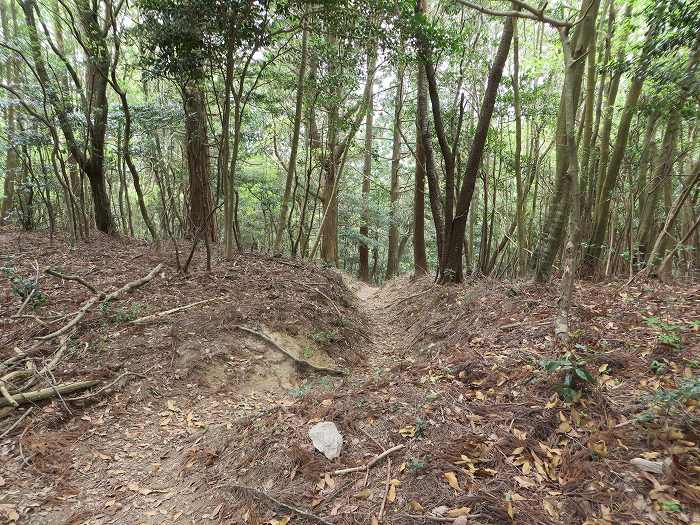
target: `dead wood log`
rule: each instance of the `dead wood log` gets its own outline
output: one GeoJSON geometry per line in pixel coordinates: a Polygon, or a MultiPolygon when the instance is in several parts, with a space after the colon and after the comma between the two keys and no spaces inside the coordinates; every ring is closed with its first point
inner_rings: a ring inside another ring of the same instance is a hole
{"type": "MultiPolygon", "coordinates": [[[[70,383],[66,383],[24,393],[17,394],[13,396],[15,402],[19,405],[27,403],[39,401],[52,398],[60,395],[67,394],[93,387],[101,382],[97,380],[89,380],[80,382],[70,383]]],[[[7,400],[3,399],[0,402],[0,407],[7,406],[8,404],[7,400]]]]}
{"type": "Polygon", "coordinates": [[[254,335],[265,341],[271,345],[277,350],[301,366],[310,368],[316,371],[333,375],[344,376],[348,374],[345,371],[337,369],[325,367],[313,364],[305,360],[300,359],[278,344],[271,338],[267,335],[258,331],[241,325],[237,325],[233,328],[237,328],[241,330],[254,335]]]}

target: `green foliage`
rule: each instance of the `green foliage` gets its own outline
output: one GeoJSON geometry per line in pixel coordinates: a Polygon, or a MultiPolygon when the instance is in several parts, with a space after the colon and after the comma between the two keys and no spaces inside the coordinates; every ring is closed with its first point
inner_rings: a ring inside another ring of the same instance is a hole
{"type": "Polygon", "coordinates": [[[680,327],[677,324],[666,322],[654,316],[644,318],[645,323],[650,327],[658,330],[657,339],[659,344],[678,350],[682,348],[682,339],[680,327]]]}
{"type": "Polygon", "coordinates": [[[337,332],[333,330],[328,331],[316,331],[311,333],[311,339],[319,343],[324,344],[329,344],[335,342],[339,340],[339,336],[337,332]]]}
{"type": "Polygon", "coordinates": [[[138,5],[141,10],[141,20],[135,31],[142,45],[142,66],[153,76],[161,76],[185,82],[203,80],[207,68],[220,64],[227,52],[245,50],[263,45],[267,38],[267,30],[270,19],[269,2],[265,0],[250,2],[243,0],[139,0],[138,5]]]}
{"type": "Polygon", "coordinates": [[[540,366],[546,371],[550,373],[561,373],[564,377],[563,381],[554,385],[553,388],[565,401],[570,402],[578,400],[581,396],[583,385],[595,383],[595,379],[586,368],[586,361],[577,357],[573,352],[567,352],[564,356],[558,359],[550,360],[544,359],[539,362],[540,366]]]}
{"type": "Polygon", "coordinates": [[[419,471],[424,470],[428,465],[423,461],[414,457],[410,457],[406,462],[406,466],[409,471],[415,473],[419,471]]]}
{"type": "Polygon", "coordinates": [[[640,415],[639,419],[643,421],[652,421],[658,414],[665,417],[674,416],[690,417],[698,419],[685,410],[685,405],[690,401],[696,401],[700,400],[700,376],[696,375],[691,378],[685,379],[678,383],[677,387],[672,389],[659,389],[652,395],[645,397],[642,401],[651,407],[640,415]]]}
{"type": "Polygon", "coordinates": [[[111,301],[105,301],[100,304],[100,312],[108,317],[111,322],[117,324],[121,324],[130,322],[142,316],[142,305],[136,302],[132,303],[127,307],[119,307],[115,309],[110,313],[110,307],[111,301]]]}
{"type": "Polygon", "coordinates": [[[34,309],[38,308],[44,305],[48,302],[48,298],[44,292],[40,289],[33,279],[24,278],[16,273],[15,269],[10,267],[1,267],[0,272],[9,280],[12,294],[24,301],[31,295],[29,305],[34,309]]]}

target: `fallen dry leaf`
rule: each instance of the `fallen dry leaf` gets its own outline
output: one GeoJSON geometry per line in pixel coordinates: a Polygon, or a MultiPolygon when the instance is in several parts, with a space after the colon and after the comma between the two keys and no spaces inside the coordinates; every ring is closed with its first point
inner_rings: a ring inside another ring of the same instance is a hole
{"type": "Polygon", "coordinates": [[[461,490],[461,488],[458,481],[455,473],[453,472],[445,472],[444,476],[450,486],[456,490],[461,490]]]}

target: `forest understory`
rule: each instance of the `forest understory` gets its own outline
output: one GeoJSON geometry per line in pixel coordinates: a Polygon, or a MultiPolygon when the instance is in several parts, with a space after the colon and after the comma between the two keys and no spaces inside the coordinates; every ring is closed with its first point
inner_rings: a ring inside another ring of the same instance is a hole
{"type": "Polygon", "coordinates": [[[286,258],[244,252],[227,261],[214,250],[212,272],[204,271],[204,250],[195,253],[189,274],[178,273],[173,250],[101,235],[71,251],[58,239],[5,227],[0,234],[3,269],[0,308],[0,374],[29,370],[30,390],[53,389],[47,399],[11,407],[0,398],[0,522],[43,524],[225,524],[524,523],[697,523],[700,518],[700,457],[697,412],[700,287],[643,280],[635,283],[577,281],[571,313],[572,344],[566,353],[552,335],[551,320],[557,308],[557,281],[548,285],[480,279],[448,287],[434,285],[430,278],[398,277],[377,289],[331,269],[286,258]],[[345,439],[340,457],[331,461],[313,449],[307,430],[318,421],[334,421],[345,439]],[[93,297],[99,297],[73,327],[54,339],[39,339],[66,325],[93,297]],[[103,295],[152,273],[151,280],[106,302],[103,295]],[[28,280],[38,295],[17,315],[24,301],[17,289],[28,280]],[[58,386],[96,380],[88,389],[59,395],[58,386]],[[55,275],[81,276],[85,284],[55,275]],[[153,315],[195,303],[192,308],[153,315]]]}

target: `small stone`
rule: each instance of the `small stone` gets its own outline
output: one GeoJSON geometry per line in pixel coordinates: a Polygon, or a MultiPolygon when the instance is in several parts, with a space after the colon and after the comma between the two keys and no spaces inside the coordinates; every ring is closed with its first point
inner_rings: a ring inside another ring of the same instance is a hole
{"type": "Polygon", "coordinates": [[[312,441],[315,448],[326,456],[325,457],[331,460],[339,457],[343,443],[343,438],[336,426],[333,422],[327,422],[323,421],[316,424],[309,429],[309,436],[312,441]]]}

